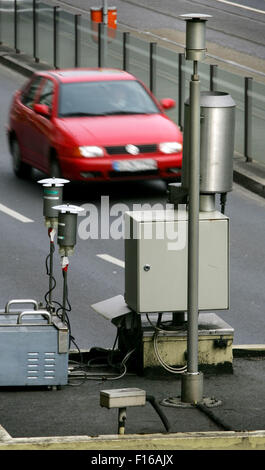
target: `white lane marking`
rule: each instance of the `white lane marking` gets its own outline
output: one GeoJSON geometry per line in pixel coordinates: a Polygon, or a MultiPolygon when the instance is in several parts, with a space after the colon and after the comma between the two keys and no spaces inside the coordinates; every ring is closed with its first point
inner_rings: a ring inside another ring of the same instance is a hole
{"type": "Polygon", "coordinates": [[[265,11],[257,9],[247,6],[238,4],[234,2],[231,2],[227,0],[215,0],[218,2],[230,5],[230,6],[234,6],[240,8],[251,11],[256,13],[265,14],[265,11]]]}
{"type": "Polygon", "coordinates": [[[0,211],[1,211],[10,216],[24,223],[28,223],[33,222],[33,220],[28,218],[17,212],[7,207],[2,204],[0,204],[0,211]]]}
{"type": "Polygon", "coordinates": [[[107,254],[97,254],[98,257],[106,261],[117,265],[123,268],[125,267],[125,265],[124,261],[118,259],[107,254]]]}

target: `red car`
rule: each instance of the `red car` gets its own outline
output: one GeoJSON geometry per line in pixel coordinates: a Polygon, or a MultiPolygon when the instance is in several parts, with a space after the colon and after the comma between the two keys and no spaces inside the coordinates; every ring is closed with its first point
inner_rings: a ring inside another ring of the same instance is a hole
{"type": "Polygon", "coordinates": [[[169,98],[158,101],[139,79],[124,71],[113,69],[76,69],[54,70],[35,73],[22,89],[15,93],[10,110],[9,124],[7,130],[14,171],[18,177],[26,177],[30,175],[32,167],[38,169],[51,176],[67,178],[72,181],[99,181],[145,179],[161,178],[167,180],[179,178],[181,174],[182,158],[182,133],[176,124],[166,116],[165,111],[175,106],[175,101],[169,98]]]}

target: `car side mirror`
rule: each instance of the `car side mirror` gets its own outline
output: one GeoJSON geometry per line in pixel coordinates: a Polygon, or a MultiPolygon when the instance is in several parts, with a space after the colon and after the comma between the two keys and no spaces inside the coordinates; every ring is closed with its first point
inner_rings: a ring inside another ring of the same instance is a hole
{"type": "Polygon", "coordinates": [[[43,115],[45,117],[49,117],[50,115],[50,110],[48,106],[44,104],[40,104],[38,103],[34,105],[34,108],[33,108],[36,113],[39,114],[43,115]]]}
{"type": "Polygon", "coordinates": [[[164,110],[168,110],[174,108],[176,105],[176,101],[174,99],[170,98],[164,98],[160,100],[160,104],[164,110]]]}

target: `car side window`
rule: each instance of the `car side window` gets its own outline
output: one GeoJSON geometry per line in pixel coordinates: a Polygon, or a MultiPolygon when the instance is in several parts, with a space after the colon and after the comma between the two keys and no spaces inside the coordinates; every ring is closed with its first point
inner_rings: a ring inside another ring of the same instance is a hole
{"type": "Polygon", "coordinates": [[[37,90],[38,89],[41,82],[42,78],[41,76],[37,76],[32,82],[29,87],[23,94],[21,100],[22,103],[26,106],[32,109],[33,107],[34,102],[37,90]]]}
{"type": "Polygon", "coordinates": [[[54,86],[53,82],[49,79],[47,79],[43,87],[38,100],[39,104],[43,104],[47,105],[51,110],[52,107],[52,102],[54,90],[54,86]]]}

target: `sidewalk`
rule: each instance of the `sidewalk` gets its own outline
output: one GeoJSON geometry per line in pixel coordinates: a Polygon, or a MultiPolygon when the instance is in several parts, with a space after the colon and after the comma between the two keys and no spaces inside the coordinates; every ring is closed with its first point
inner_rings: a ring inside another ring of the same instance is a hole
{"type": "MultiPolygon", "coordinates": [[[[181,379],[179,375],[163,374],[157,378],[149,375],[140,376],[130,372],[118,380],[107,371],[94,369],[87,373],[86,379],[82,373],[78,379],[72,380],[60,390],[50,391],[36,387],[20,389],[3,387],[0,391],[0,450],[109,450],[118,452],[128,450],[142,451],[197,450],[265,450],[265,417],[264,394],[265,359],[265,345],[253,345],[233,348],[233,373],[221,373],[209,372],[204,374],[204,394],[206,398],[214,398],[219,403],[216,407],[198,406],[175,406],[181,394],[181,379]],[[128,407],[124,436],[117,434],[118,424],[118,410],[100,407],[100,391],[104,390],[136,387],[144,391],[154,398],[168,421],[169,429],[166,428],[154,407],[148,401],[144,406],[128,407]],[[168,406],[168,400],[173,397],[174,401],[169,400],[174,406],[168,406]],[[104,378],[98,379],[98,374],[103,374],[104,378]]],[[[235,157],[234,180],[256,193],[265,196],[265,168],[253,162],[248,164],[239,157],[235,157]]],[[[0,47],[0,63],[28,76],[36,69],[51,68],[46,64],[37,64],[23,54],[16,54],[7,48],[0,47]]]]}

